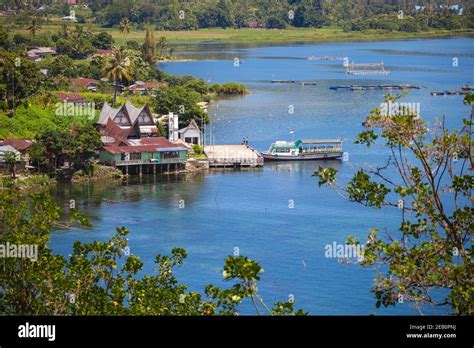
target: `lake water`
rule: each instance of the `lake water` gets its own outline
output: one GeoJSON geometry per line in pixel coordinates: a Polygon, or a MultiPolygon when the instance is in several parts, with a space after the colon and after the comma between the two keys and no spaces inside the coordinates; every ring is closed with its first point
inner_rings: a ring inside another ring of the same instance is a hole
{"type": "MultiPolygon", "coordinates": [[[[296,130],[296,138],[344,138],[344,151],[349,152],[349,161],[308,162],[267,164],[261,170],[213,171],[205,174],[134,178],[127,184],[115,185],[96,184],[85,186],[61,185],[54,189],[57,200],[63,204],[70,199],[75,199],[94,225],[92,229],[55,232],[50,245],[58,252],[68,255],[74,241],[106,240],[113,235],[115,226],[126,226],[131,230],[130,239],[131,252],[140,256],[145,265],[145,272],[153,272],[155,254],[169,253],[172,247],[184,247],[189,255],[184,266],[176,272],[179,280],[190,285],[191,290],[202,292],[206,284],[227,285],[222,280],[223,259],[238,248],[240,253],[258,261],[265,270],[258,290],[268,304],[294,296],[296,307],[303,308],[313,314],[347,315],[388,314],[417,314],[406,304],[399,304],[396,308],[376,309],[374,297],[370,292],[375,272],[355,265],[340,265],[336,258],[325,258],[325,246],[334,242],[342,244],[348,235],[365,237],[371,227],[396,231],[400,221],[399,211],[392,209],[371,210],[345,201],[332,191],[317,187],[317,180],[310,176],[319,165],[337,168],[339,180],[346,181],[361,166],[384,164],[389,153],[382,145],[368,148],[353,143],[368,112],[382,102],[384,91],[333,91],[328,88],[334,85],[375,83],[394,84],[407,83],[426,87],[412,91],[402,101],[420,103],[422,117],[431,122],[445,113],[448,128],[459,127],[470,111],[462,102],[463,96],[432,97],[429,92],[455,89],[474,82],[474,40],[466,38],[386,42],[267,46],[236,44],[190,44],[177,47],[177,53],[199,60],[189,62],[161,64],[161,68],[170,73],[200,77],[211,82],[235,81],[247,85],[251,95],[213,102],[209,110],[212,119],[206,134],[213,133],[215,143],[240,143],[246,135],[252,147],[265,151],[274,140],[291,140],[290,130],[296,130]],[[341,61],[307,61],[308,56],[348,56],[350,60],[359,63],[383,62],[391,74],[387,76],[354,76],[346,74],[341,61]],[[271,79],[287,79],[318,82],[316,86],[302,86],[298,84],[271,84],[271,79]],[[180,200],[184,200],[184,208],[179,207],[180,200]],[[236,67],[234,58],[240,59],[236,67]]],[[[254,314],[249,304],[241,306],[243,313],[254,314]]]]}

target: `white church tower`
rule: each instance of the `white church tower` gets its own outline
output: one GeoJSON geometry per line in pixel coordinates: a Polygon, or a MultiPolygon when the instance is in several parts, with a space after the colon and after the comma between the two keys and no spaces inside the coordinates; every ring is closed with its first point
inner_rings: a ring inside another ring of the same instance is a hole
{"type": "Polygon", "coordinates": [[[174,142],[178,140],[179,139],[178,132],[178,120],[179,116],[178,115],[171,112],[170,112],[168,116],[168,123],[169,137],[169,141],[174,142]]]}

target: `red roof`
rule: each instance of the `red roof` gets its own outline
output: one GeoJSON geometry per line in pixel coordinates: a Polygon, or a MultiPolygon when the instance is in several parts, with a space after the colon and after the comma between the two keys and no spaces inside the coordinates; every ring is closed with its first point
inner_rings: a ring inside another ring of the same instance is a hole
{"type": "Polygon", "coordinates": [[[167,88],[168,86],[168,84],[167,83],[159,82],[143,82],[145,83],[135,84],[129,87],[130,92],[131,91],[144,90],[150,90],[163,88],[167,88]]]}
{"type": "Polygon", "coordinates": [[[97,49],[95,53],[95,54],[104,55],[109,54],[113,54],[114,52],[114,50],[112,49],[106,50],[108,49],[97,49]]]}
{"type": "MultiPolygon", "coordinates": [[[[109,143],[112,145],[118,145],[123,142],[127,145],[130,145],[128,141],[127,142],[127,138],[131,132],[132,128],[122,128],[117,125],[109,118],[105,127],[105,128],[100,131],[101,135],[103,136],[110,137],[114,139],[114,142],[109,143]]],[[[105,145],[108,146],[110,145],[105,145]]]]}
{"type": "Polygon", "coordinates": [[[82,96],[78,94],[68,93],[58,93],[56,94],[59,99],[63,101],[78,102],[83,102],[86,100],[82,96]]]}
{"type": "Polygon", "coordinates": [[[165,138],[163,137],[152,137],[148,138],[144,138],[140,139],[140,145],[136,145],[120,146],[118,144],[106,145],[104,146],[104,150],[110,153],[129,153],[152,152],[156,152],[158,148],[162,149],[171,148],[176,148],[176,144],[174,144],[165,138]]]}
{"type": "Polygon", "coordinates": [[[153,137],[137,139],[127,139],[133,130],[133,128],[122,128],[115,124],[112,119],[109,118],[105,127],[100,130],[100,134],[104,137],[110,138],[108,139],[103,139],[103,149],[112,154],[123,153],[157,152],[157,148],[163,149],[170,148],[176,148],[176,144],[174,144],[165,138],[163,137],[153,137]]]}
{"type": "Polygon", "coordinates": [[[74,84],[79,84],[85,87],[86,87],[91,84],[98,84],[101,82],[99,81],[94,79],[88,78],[82,78],[82,77],[80,78],[70,79],[70,82],[74,84]]]}
{"type": "Polygon", "coordinates": [[[16,149],[16,150],[21,151],[28,149],[32,144],[33,142],[32,140],[20,139],[16,139],[10,138],[2,141],[0,141],[0,145],[9,145],[16,149]]]}
{"type": "Polygon", "coordinates": [[[163,137],[147,137],[149,138],[144,138],[140,139],[140,144],[143,145],[152,145],[157,146],[163,148],[172,147],[176,147],[176,145],[171,142],[167,139],[163,137]]]}
{"type": "Polygon", "coordinates": [[[156,152],[158,147],[154,145],[131,146],[130,146],[106,145],[108,146],[104,146],[104,150],[110,153],[132,153],[151,152],[156,152]]]}

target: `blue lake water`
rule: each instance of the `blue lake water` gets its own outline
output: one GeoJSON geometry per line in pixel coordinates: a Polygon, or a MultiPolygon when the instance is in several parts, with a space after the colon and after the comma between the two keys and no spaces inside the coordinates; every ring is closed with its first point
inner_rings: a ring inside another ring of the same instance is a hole
{"type": "MultiPolygon", "coordinates": [[[[262,296],[268,303],[294,296],[296,305],[314,314],[418,314],[405,303],[394,308],[376,309],[374,297],[370,292],[376,272],[353,265],[340,265],[335,258],[325,258],[325,244],[344,243],[348,235],[364,237],[371,227],[396,231],[400,221],[400,212],[395,209],[373,210],[347,202],[333,192],[317,186],[317,180],[310,176],[319,165],[337,168],[339,180],[346,181],[361,166],[385,164],[389,152],[382,145],[368,148],[353,143],[356,136],[363,128],[361,124],[370,110],[383,102],[384,91],[333,91],[328,88],[334,85],[372,83],[421,85],[423,89],[411,91],[402,101],[419,103],[422,117],[431,122],[445,113],[448,128],[459,127],[471,110],[462,103],[463,96],[432,97],[429,92],[455,89],[474,82],[474,40],[466,38],[385,42],[321,44],[313,45],[252,46],[241,44],[226,44],[180,45],[177,51],[184,56],[199,59],[191,62],[159,64],[161,68],[170,73],[200,77],[211,82],[235,81],[247,85],[251,95],[213,102],[209,109],[213,123],[207,127],[207,135],[212,130],[214,143],[240,143],[244,135],[249,138],[250,145],[260,150],[266,150],[272,141],[291,139],[289,131],[295,129],[297,138],[344,138],[344,151],[349,152],[349,161],[307,162],[266,164],[262,170],[212,171],[206,174],[135,178],[127,184],[117,185],[94,184],[87,186],[61,185],[54,189],[59,202],[75,199],[94,225],[92,229],[55,232],[52,237],[51,245],[55,251],[68,255],[74,241],[106,240],[113,235],[115,226],[126,226],[131,230],[130,239],[131,252],[140,256],[145,265],[145,272],[153,272],[155,254],[169,252],[174,246],[186,248],[189,255],[183,267],[177,271],[178,279],[190,285],[190,289],[202,292],[206,284],[226,285],[222,280],[223,259],[238,248],[241,254],[259,261],[265,270],[259,288],[262,296]],[[391,74],[387,76],[354,76],[346,74],[341,61],[309,61],[308,56],[348,56],[350,60],[359,63],[383,62],[391,74]],[[318,82],[316,86],[302,86],[298,84],[271,84],[271,79],[287,79],[318,82]],[[234,66],[234,57],[239,59],[240,65],[234,66]],[[180,200],[184,200],[184,209],[179,208],[180,200]]],[[[255,314],[245,303],[241,308],[243,313],[255,314]]]]}

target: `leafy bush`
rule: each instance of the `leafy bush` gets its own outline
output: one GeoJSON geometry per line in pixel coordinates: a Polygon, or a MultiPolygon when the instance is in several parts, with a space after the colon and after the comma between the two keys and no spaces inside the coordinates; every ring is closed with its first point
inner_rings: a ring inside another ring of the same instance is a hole
{"type": "Polygon", "coordinates": [[[211,90],[215,93],[220,96],[233,95],[241,95],[248,94],[249,92],[245,86],[241,84],[230,82],[231,83],[218,84],[214,84],[211,86],[211,90]]]}

